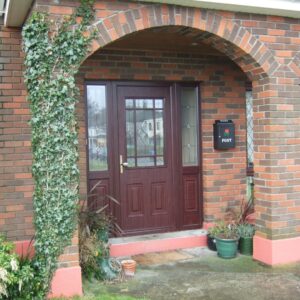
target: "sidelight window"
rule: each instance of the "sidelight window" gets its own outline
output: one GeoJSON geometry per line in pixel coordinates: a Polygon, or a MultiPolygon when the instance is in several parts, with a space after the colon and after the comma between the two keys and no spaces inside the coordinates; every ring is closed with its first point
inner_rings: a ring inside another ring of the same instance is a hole
{"type": "Polygon", "coordinates": [[[106,86],[102,85],[87,85],[87,98],[88,120],[88,137],[89,159],[89,171],[104,171],[108,169],[107,146],[107,115],[106,92],[106,86]]]}
{"type": "Polygon", "coordinates": [[[195,87],[181,87],[181,100],[180,98],[181,105],[181,123],[182,145],[182,160],[183,166],[197,166],[199,158],[199,136],[198,132],[199,122],[198,116],[199,114],[197,88],[195,87]]]}

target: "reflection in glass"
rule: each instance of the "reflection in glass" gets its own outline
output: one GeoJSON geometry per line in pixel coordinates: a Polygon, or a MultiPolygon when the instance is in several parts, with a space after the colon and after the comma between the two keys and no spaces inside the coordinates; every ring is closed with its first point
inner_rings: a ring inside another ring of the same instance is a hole
{"type": "Polygon", "coordinates": [[[154,163],[154,158],[152,157],[141,157],[137,158],[137,166],[140,167],[147,167],[156,165],[154,163]]]}
{"type": "Polygon", "coordinates": [[[163,107],[163,99],[155,99],[155,108],[158,109],[162,109],[163,107]]]}
{"type": "Polygon", "coordinates": [[[89,156],[89,171],[103,171],[108,169],[107,150],[107,126],[106,93],[106,87],[103,85],[94,85],[87,85],[87,96],[88,118],[88,134],[89,156]]]}
{"type": "Polygon", "coordinates": [[[156,154],[159,155],[163,155],[164,153],[164,128],[163,111],[161,110],[156,110],[155,113],[156,131],[156,154]]]}
{"type": "Polygon", "coordinates": [[[165,164],[164,157],[164,115],[163,111],[164,99],[125,99],[126,113],[126,146],[128,167],[141,167],[162,166],[165,164]]]}
{"type": "Polygon", "coordinates": [[[153,111],[151,110],[136,110],[136,129],[137,151],[137,156],[144,156],[155,155],[154,146],[154,132],[153,130],[149,130],[149,128],[153,128],[153,111]]]}
{"type": "Polygon", "coordinates": [[[181,93],[181,110],[182,148],[182,158],[183,166],[187,166],[198,165],[198,104],[197,89],[194,87],[183,87],[181,93]]]}
{"type": "Polygon", "coordinates": [[[135,167],[136,166],[135,163],[135,158],[127,158],[128,167],[135,167]]]}
{"type": "Polygon", "coordinates": [[[161,155],[161,157],[156,157],[156,162],[157,166],[161,166],[164,165],[164,159],[161,155]]]}
{"type": "Polygon", "coordinates": [[[136,108],[149,108],[149,109],[153,108],[153,100],[151,99],[137,99],[135,100],[136,108]]]}
{"type": "Polygon", "coordinates": [[[134,104],[134,100],[130,99],[126,99],[126,108],[133,108],[134,104]]]}
{"type": "Polygon", "coordinates": [[[126,110],[126,136],[127,152],[127,156],[134,156],[135,154],[135,139],[134,120],[134,111],[132,110],[126,110]]]}

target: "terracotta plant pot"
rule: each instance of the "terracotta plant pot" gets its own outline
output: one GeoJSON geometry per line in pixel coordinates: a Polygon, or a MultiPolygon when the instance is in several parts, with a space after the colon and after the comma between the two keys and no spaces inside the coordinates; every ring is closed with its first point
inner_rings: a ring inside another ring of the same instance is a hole
{"type": "Polygon", "coordinates": [[[123,260],[122,262],[121,260],[122,269],[125,276],[133,276],[135,275],[136,267],[136,263],[137,265],[136,261],[132,260],[123,260]]]}

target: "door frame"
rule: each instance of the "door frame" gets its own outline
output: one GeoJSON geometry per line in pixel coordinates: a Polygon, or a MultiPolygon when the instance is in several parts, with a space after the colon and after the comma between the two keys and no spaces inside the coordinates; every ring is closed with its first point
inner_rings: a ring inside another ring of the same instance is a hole
{"type": "MultiPolygon", "coordinates": [[[[87,190],[91,190],[90,180],[95,179],[108,181],[106,188],[108,194],[120,200],[120,178],[119,149],[118,124],[118,110],[117,87],[121,86],[154,87],[168,87],[170,91],[170,95],[171,131],[172,135],[171,139],[172,157],[172,164],[173,170],[171,175],[172,179],[172,184],[178,188],[178,192],[172,191],[172,195],[175,199],[173,208],[175,221],[173,231],[201,228],[203,223],[203,195],[202,140],[201,117],[201,99],[200,86],[201,82],[163,81],[140,81],[126,80],[122,81],[118,80],[85,80],[84,85],[86,140],[86,150],[87,190]],[[181,212],[183,203],[182,199],[183,195],[183,184],[182,179],[183,175],[182,158],[181,128],[180,109],[180,86],[196,87],[198,99],[198,142],[199,146],[198,151],[199,158],[198,161],[199,177],[197,181],[198,187],[199,217],[199,224],[185,227],[183,225],[183,216],[181,212]],[[106,85],[107,121],[107,153],[111,153],[108,157],[108,171],[92,172],[89,171],[89,156],[88,133],[87,85],[106,85]],[[176,149],[176,156],[174,149],[176,149]]],[[[111,213],[115,216],[118,224],[121,224],[121,211],[117,205],[113,204],[110,209],[111,213]]]]}

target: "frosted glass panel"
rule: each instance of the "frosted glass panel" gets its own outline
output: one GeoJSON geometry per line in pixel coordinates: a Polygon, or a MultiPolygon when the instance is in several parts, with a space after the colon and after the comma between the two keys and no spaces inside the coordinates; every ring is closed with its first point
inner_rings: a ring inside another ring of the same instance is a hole
{"type": "Polygon", "coordinates": [[[95,86],[97,85],[88,85],[87,88],[87,95],[88,117],[88,134],[89,156],[89,171],[104,171],[108,169],[107,150],[107,119],[106,96],[106,87],[103,85],[95,86]]]}
{"type": "Polygon", "coordinates": [[[197,89],[194,87],[183,87],[181,93],[181,117],[182,147],[182,158],[183,166],[193,166],[198,165],[198,113],[198,104],[197,89]]]}

